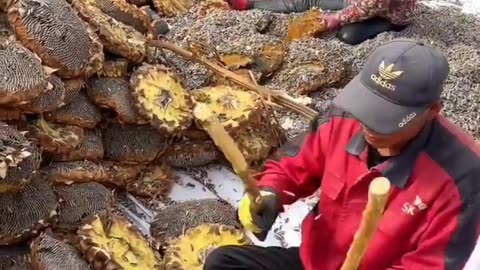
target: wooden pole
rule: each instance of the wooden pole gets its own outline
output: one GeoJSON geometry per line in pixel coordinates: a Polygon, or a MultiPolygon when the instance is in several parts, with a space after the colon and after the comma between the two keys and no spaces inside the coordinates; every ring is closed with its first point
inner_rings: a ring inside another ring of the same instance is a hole
{"type": "Polygon", "coordinates": [[[238,146],[222,125],[205,104],[197,103],[194,109],[194,115],[204,129],[209,135],[215,144],[222,152],[227,160],[229,161],[237,175],[243,180],[246,192],[250,198],[253,211],[258,213],[261,209],[261,195],[255,180],[249,170],[248,164],[238,146]]]}
{"type": "Polygon", "coordinates": [[[369,187],[368,202],[365,210],[364,210],[361,223],[354,237],[354,239],[347,253],[346,258],[340,270],[357,270],[366,251],[369,243],[375,233],[377,226],[383,215],[383,213],[388,197],[390,189],[390,181],[384,177],[378,177],[372,181],[369,187]]]}

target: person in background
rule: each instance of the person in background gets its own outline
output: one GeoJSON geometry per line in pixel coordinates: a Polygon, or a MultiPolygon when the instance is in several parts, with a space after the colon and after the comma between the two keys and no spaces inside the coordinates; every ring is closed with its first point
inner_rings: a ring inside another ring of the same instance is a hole
{"type": "Polygon", "coordinates": [[[303,220],[301,246],[288,248],[251,246],[223,246],[212,251],[205,262],[204,270],[337,270],[341,267],[362,218],[362,213],[367,204],[369,184],[377,177],[386,177],[391,183],[391,192],[383,216],[362,260],[358,270],[462,270],[476,244],[480,231],[480,147],[471,137],[440,114],[443,85],[449,73],[449,65],[446,58],[439,50],[414,40],[396,39],[377,48],[368,58],[363,69],[334,99],[332,108],[315,121],[309,133],[305,136],[303,146],[277,161],[268,161],[258,183],[263,199],[260,213],[251,212],[249,196],[241,200],[238,215],[243,227],[257,235],[262,235],[270,230],[282,208],[308,196],[320,189],[320,201],[303,220]]]}
{"type": "Polygon", "coordinates": [[[324,16],[327,26],[327,31],[337,31],[337,37],[344,42],[352,45],[356,45],[361,43],[368,39],[372,39],[382,32],[391,31],[401,31],[408,25],[415,12],[418,0],[228,0],[231,7],[236,10],[259,9],[268,10],[274,12],[283,13],[302,12],[315,7],[319,8],[326,11],[332,11],[324,16]]]}

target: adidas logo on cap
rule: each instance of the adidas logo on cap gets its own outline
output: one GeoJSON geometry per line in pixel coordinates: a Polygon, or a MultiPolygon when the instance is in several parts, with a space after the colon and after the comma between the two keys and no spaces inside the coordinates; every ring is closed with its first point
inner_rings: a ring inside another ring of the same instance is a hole
{"type": "Polygon", "coordinates": [[[415,118],[417,114],[414,112],[410,114],[402,119],[402,120],[399,124],[398,126],[401,128],[405,126],[407,124],[414,118],[415,118]]]}
{"type": "Polygon", "coordinates": [[[379,66],[378,69],[379,76],[375,75],[376,74],[371,74],[371,79],[378,85],[389,90],[394,91],[397,87],[388,81],[394,80],[403,74],[403,71],[394,71],[394,64],[391,64],[387,66],[385,65],[385,61],[382,61],[379,66]]]}

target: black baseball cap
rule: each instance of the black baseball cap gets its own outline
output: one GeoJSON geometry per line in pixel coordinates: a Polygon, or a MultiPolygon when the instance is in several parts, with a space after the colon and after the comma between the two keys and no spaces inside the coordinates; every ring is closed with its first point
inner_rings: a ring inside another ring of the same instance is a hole
{"type": "Polygon", "coordinates": [[[361,72],[340,91],[333,101],[334,105],[347,112],[372,131],[381,134],[392,134],[397,132],[418,116],[425,112],[433,103],[440,99],[443,88],[443,84],[449,73],[449,66],[448,61],[444,54],[435,48],[416,40],[406,39],[395,39],[375,49],[368,58],[361,72]]]}

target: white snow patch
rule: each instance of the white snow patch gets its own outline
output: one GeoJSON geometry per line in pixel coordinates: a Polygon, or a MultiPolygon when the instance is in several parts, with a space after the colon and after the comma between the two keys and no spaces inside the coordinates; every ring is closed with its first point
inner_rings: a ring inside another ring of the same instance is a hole
{"type": "Polygon", "coordinates": [[[296,247],[300,246],[301,242],[301,228],[302,222],[311,209],[313,208],[314,204],[318,202],[318,198],[313,196],[307,199],[300,200],[291,205],[287,207],[285,212],[281,214],[275,225],[273,229],[278,229],[282,231],[283,235],[282,240],[283,240],[282,245],[285,247],[296,247]]]}
{"type": "Polygon", "coordinates": [[[474,14],[480,14],[480,1],[478,0],[423,0],[425,1],[420,1],[424,4],[431,7],[450,6],[452,6],[461,7],[463,12],[465,13],[474,14]]]}
{"type": "Polygon", "coordinates": [[[244,194],[244,188],[242,180],[234,173],[229,169],[224,166],[218,165],[212,165],[207,167],[208,178],[207,182],[215,186],[215,191],[219,197],[230,203],[233,207],[237,208],[241,199],[243,198],[244,194]]]}
{"type": "Polygon", "coordinates": [[[463,11],[466,13],[476,14],[480,14],[480,1],[478,0],[466,0],[464,4],[463,5],[463,11]]]}
{"type": "Polygon", "coordinates": [[[469,260],[465,266],[463,270],[479,270],[480,268],[480,237],[479,240],[478,239],[477,244],[469,260]]]}
{"type": "Polygon", "coordinates": [[[190,200],[194,200],[217,198],[216,195],[190,176],[181,171],[177,171],[176,174],[178,178],[177,182],[174,185],[168,197],[173,200],[177,202],[181,202],[190,200]]]}

